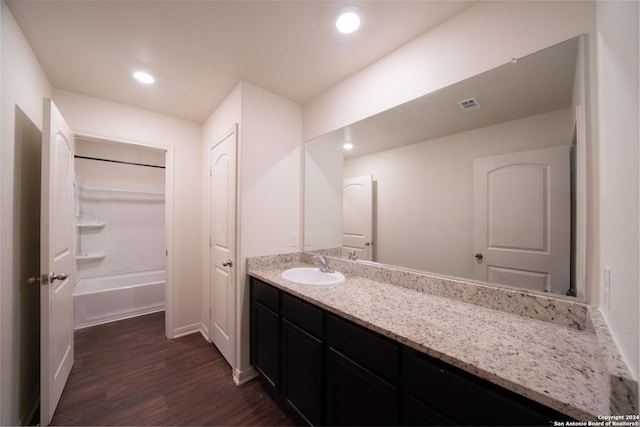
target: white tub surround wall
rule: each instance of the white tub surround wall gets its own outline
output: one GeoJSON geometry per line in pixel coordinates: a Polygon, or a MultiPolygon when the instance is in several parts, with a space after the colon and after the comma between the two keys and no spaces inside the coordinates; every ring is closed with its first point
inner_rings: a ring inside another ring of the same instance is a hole
{"type": "Polygon", "coordinates": [[[154,271],[137,272],[103,276],[91,277],[79,280],[74,289],[74,328],[77,329],[165,310],[165,270],[154,271]]]}
{"type": "Polygon", "coordinates": [[[79,279],[112,274],[134,273],[165,268],[165,187],[164,152],[119,144],[78,139],[75,163],[76,180],[75,185],[76,200],[75,213],[76,237],[76,258],[79,279]],[[139,164],[116,163],[127,162],[139,164]]]}
{"type": "Polygon", "coordinates": [[[615,346],[610,347],[609,330],[597,317],[592,321],[587,306],[578,302],[524,293],[520,291],[477,284],[382,266],[331,258],[328,263],[347,277],[345,283],[336,286],[320,287],[300,285],[281,279],[282,271],[293,266],[309,265],[313,258],[310,254],[284,255],[248,259],[249,274],[359,324],[494,383],[580,420],[597,420],[598,415],[637,413],[637,385],[620,359],[615,346]],[[603,354],[600,347],[608,349],[609,354],[603,354]]]}
{"type": "Polygon", "coordinates": [[[74,186],[75,196],[76,261],[78,282],[74,288],[74,327],[79,328],[135,316],[165,309],[165,185],[165,152],[135,146],[76,138],[75,180],[74,186]]]}

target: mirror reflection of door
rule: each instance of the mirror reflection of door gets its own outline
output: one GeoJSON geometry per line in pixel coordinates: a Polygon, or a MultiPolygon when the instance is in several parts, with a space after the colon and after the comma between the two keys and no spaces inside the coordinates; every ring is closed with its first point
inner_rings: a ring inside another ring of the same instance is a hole
{"type": "Polygon", "coordinates": [[[570,281],[570,146],[562,146],[483,158],[474,160],[474,252],[468,256],[474,256],[474,278],[493,283],[507,284],[534,290],[566,294],[570,281]]]}
{"type": "Polygon", "coordinates": [[[343,179],[343,241],[342,256],[350,259],[360,259],[373,261],[373,199],[372,176],[369,175],[343,179]]]}

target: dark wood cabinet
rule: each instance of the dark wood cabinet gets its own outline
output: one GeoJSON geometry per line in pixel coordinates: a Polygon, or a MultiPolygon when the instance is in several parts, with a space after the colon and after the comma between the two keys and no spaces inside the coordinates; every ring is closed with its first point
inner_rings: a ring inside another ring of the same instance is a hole
{"type": "Polygon", "coordinates": [[[399,393],[397,386],[390,384],[369,370],[333,349],[329,347],[327,365],[327,418],[327,425],[398,425],[399,393]]]}
{"type": "Polygon", "coordinates": [[[282,395],[286,402],[307,422],[312,425],[323,425],[323,376],[324,354],[322,337],[323,333],[323,311],[314,306],[286,294],[282,295],[282,395]]]}
{"type": "Polygon", "coordinates": [[[414,350],[406,348],[403,354],[403,382],[404,388],[403,425],[439,425],[544,426],[551,425],[553,421],[567,421],[569,417],[519,395],[436,359],[414,350]]]}
{"type": "Polygon", "coordinates": [[[279,392],[280,388],[280,331],[279,304],[279,291],[259,281],[251,280],[251,287],[251,346],[250,357],[251,363],[274,392],[279,392]]]}
{"type": "Polygon", "coordinates": [[[351,322],[329,313],[326,324],[327,360],[327,423],[331,425],[397,425],[399,421],[400,393],[398,385],[400,345],[351,322]]]}
{"type": "Polygon", "coordinates": [[[406,346],[280,290],[257,279],[251,277],[251,361],[266,385],[285,406],[302,421],[312,425],[530,425],[548,426],[555,421],[566,421],[570,418],[547,407],[406,346]]]}

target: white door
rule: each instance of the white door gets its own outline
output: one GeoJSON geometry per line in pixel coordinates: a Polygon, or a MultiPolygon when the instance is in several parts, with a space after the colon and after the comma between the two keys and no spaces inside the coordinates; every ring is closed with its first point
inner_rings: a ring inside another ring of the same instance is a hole
{"type": "Polygon", "coordinates": [[[535,290],[565,293],[570,287],[570,146],[566,145],[474,160],[474,253],[474,278],[488,282],[506,284],[535,290]]]}
{"type": "Polygon", "coordinates": [[[237,134],[235,125],[210,151],[210,228],[211,232],[210,267],[210,323],[211,339],[227,361],[233,367],[235,339],[235,288],[236,250],[236,166],[237,134]]]}
{"type": "Polygon", "coordinates": [[[75,267],[73,231],[73,173],[74,137],[65,121],[51,100],[45,98],[42,148],[41,225],[41,274],[40,278],[41,300],[41,393],[40,425],[46,425],[50,423],[72,367],[74,358],[73,311],[72,293],[75,280],[75,267]]]}
{"type": "Polygon", "coordinates": [[[344,179],[343,184],[343,257],[355,252],[358,259],[369,260],[373,260],[373,242],[372,238],[373,232],[373,202],[372,179],[371,175],[357,177],[344,179]]]}

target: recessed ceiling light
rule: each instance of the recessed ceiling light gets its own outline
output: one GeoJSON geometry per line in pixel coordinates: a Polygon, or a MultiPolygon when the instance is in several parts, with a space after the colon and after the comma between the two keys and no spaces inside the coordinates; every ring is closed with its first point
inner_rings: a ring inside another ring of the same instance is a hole
{"type": "Polygon", "coordinates": [[[354,145],[353,144],[349,142],[350,143],[345,143],[343,146],[344,149],[346,150],[350,150],[354,148],[354,145]]]}
{"type": "Polygon", "coordinates": [[[145,84],[149,84],[154,83],[155,80],[153,76],[148,73],[141,71],[137,71],[133,73],[133,77],[140,82],[145,84]]]}
{"type": "Polygon", "coordinates": [[[355,32],[361,25],[363,20],[364,15],[361,9],[356,6],[347,6],[339,11],[338,16],[336,20],[336,28],[342,33],[347,34],[355,32]]]}

